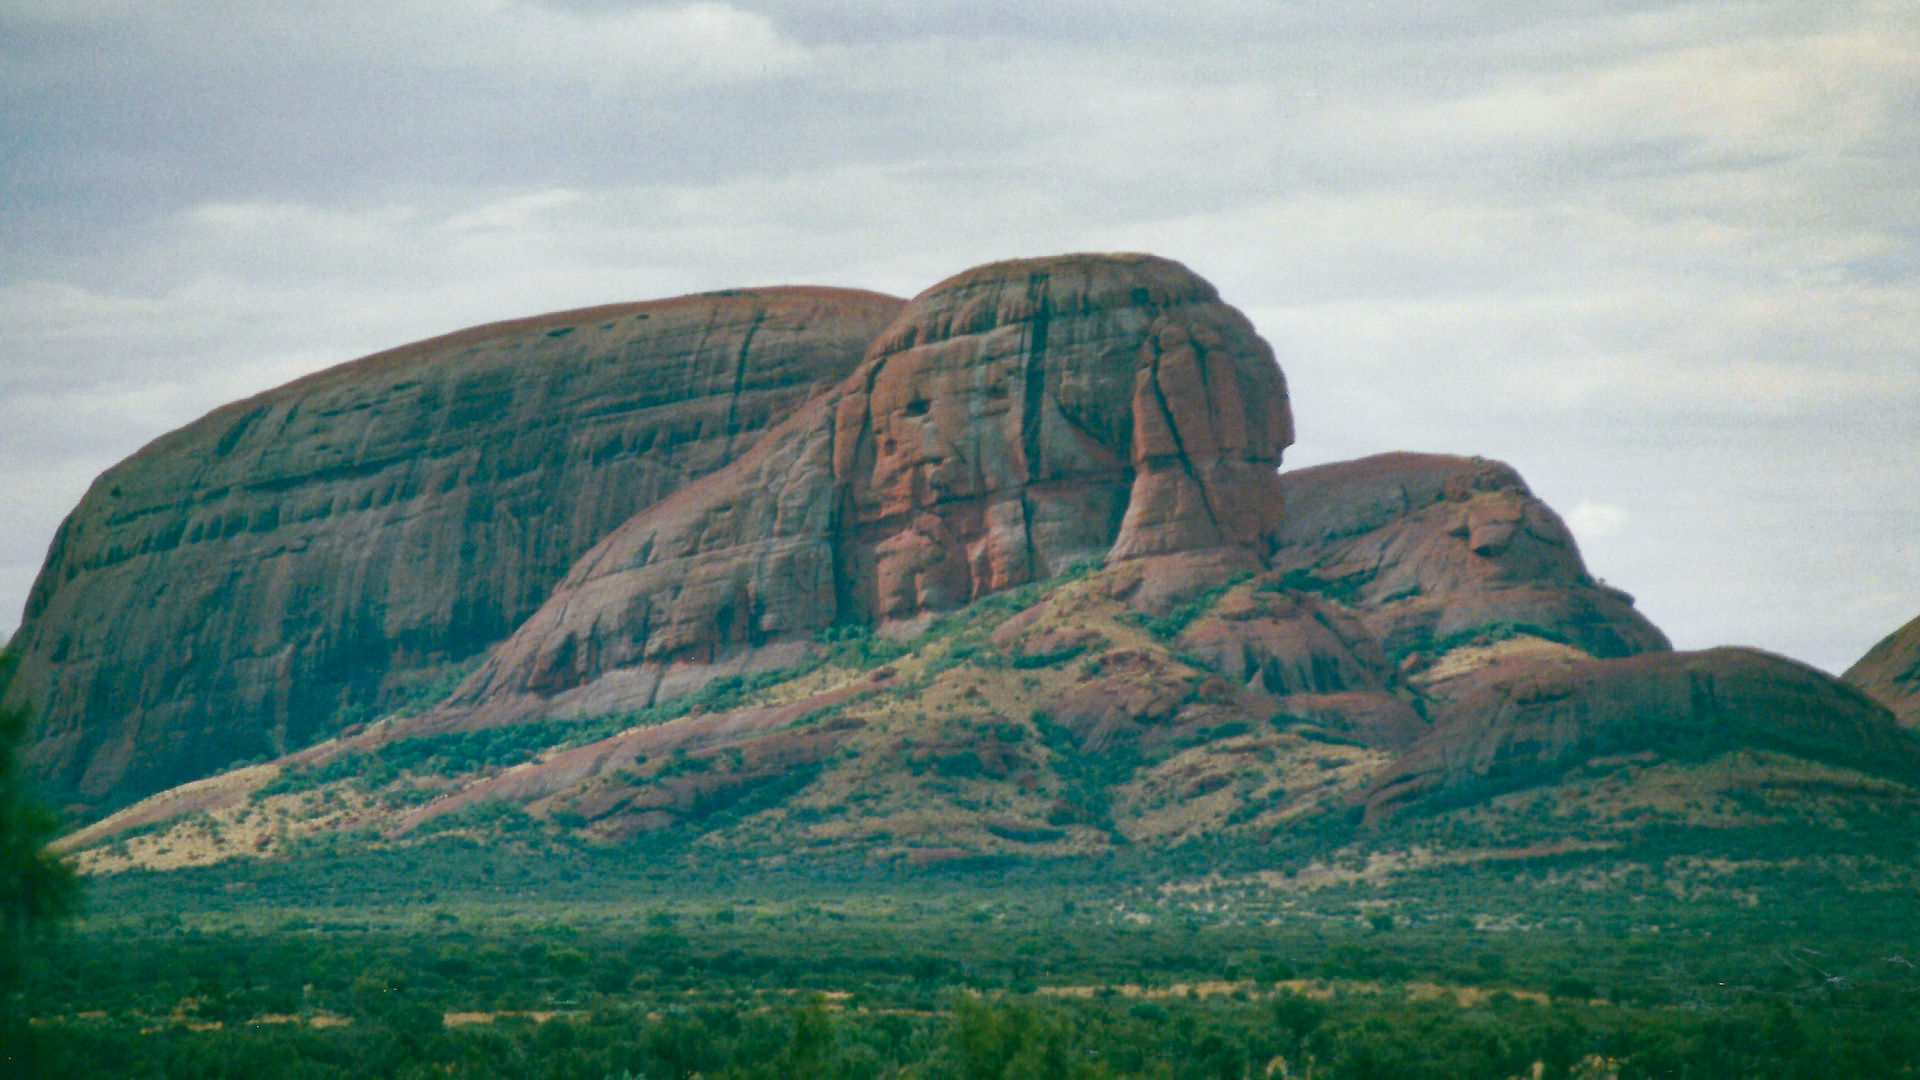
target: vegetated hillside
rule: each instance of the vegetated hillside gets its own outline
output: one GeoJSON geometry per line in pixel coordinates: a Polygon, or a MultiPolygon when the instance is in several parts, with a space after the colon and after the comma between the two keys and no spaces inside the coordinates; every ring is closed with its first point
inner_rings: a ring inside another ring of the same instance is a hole
{"type": "Polygon", "coordinates": [[[1339,524],[1288,538],[1267,570],[1222,572],[1214,551],[1070,568],[1053,579],[986,596],[898,641],[855,627],[823,630],[791,667],[710,681],[699,691],[630,713],[449,731],[441,713],[383,721],[357,736],[150,800],[71,839],[88,867],[173,866],[298,849],[315,833],[398,846],[449,833],[505,842],[557,833],[599,843],[660,836],[701,857],[828,858],[917,863],[996,854],[1046,858],[1217,841],[1351,840],[1356,822],[1452,850],[1621,843],[1657,827],[1761,828],[1782,824],[1845,829],[1859,812],[1912,814],[1920,752],[1881,706],[1810,668],[1746,649],[1674,654],[1618,593],[1587,578],[1565,528],[1507,467],[1474,459],[1400,455],[1286,474],[1286,492],[1303,519],[1339,524]],[[1321,503],[1340,469],[1369,477],[1386,493],[1363,514],[1321,503]]]}
{"type": "Polygon", "coordinates": [[[851,289],[752,289],[565,312],[475,328],[345,364],[226,407],[159,439],[102,475],[59,530],[31,595],[17,640],[23,667],[8,703],[31,702],[42,720],[29,760],[52,789],[84,807],[125,801],[251,759],[277,756],[414,699],[437,700],[477,656],[534,612],[575,559],[631,514],[749,450],[764,430],[849,372],[902,301],[851,289]]]}
{"type": "Polygon", "coordinates": [[[1920,728],[1920,618],[1916,618],[1880,641],[1844,673],[1842,678],[1892,710],[1904,728],[1920,728]]]}

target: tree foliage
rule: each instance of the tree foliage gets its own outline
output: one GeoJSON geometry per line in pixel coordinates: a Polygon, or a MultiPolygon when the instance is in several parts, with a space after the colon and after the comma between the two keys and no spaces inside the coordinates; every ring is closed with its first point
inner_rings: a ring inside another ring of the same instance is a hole
{"type": "MultiPolygon", "coordinates": [[[[79,890],[72,869],[46,848],[58,830],[58,818],[40,801],[21,765],[21,749],[29,730],[30,712],[26,707],[0,708],[0,998],[13,993],[28,949],[40,933],[76,906],[79,890]]],[[[0,651],[0,697],[6,692],[18,661],[11,651],[0,651]]]]}

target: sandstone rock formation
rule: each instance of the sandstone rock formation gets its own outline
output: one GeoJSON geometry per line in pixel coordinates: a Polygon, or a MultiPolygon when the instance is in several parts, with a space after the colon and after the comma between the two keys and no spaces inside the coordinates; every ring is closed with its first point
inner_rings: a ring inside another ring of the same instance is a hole
{"type": "Polygon", "coordinates": [[[396,844],[452,829],[477,838],[523,836],[528,820],[500,814],[500,803],[528,814],[533,827],[610,840],[650,832],[709,857],[832,854],[879,861],[994,852],[1048,856],[1234,835],[1255,844],[1289,829],[1341,831],[1348,807],[1371,803],[1372,821],[1464,808],[1469,832],[1506,812],[1530,843],[1558,828],[1587,844],[1633,833],[1693,799],[1824,813],[1867,804],[1894,811],[1920,803],[1912,744],[1861,694],[1792,662],[1741,649],[1604,659],[1529,634],[1455,646],[1414,677],[1387,670],[1353,633],[1360,618],[1335,601],[1276,587],[1271,571],[1231,585],[1178,637],[1167,629],[1208,597],[1204,593],[1168,616],[1144,616],[1130,604],[1144,559],[1073,574],[968,608],[906,644],[834,641],[828,663],[761,686],[720,684],[624,726],[620,718],[429,733],[414,720],[386,724],[156,797],[72,839],[97,866],[153,859],[200,826],[168,820],[195,811],[217,824],[223,853],[257,855],[286,843],[256,820],[301,831],[378,830],[396,844]],[[1288,632],[1259,635],[1283,666],[1275,694],[1261,666],[1197,656],[1188,643],[1225,640],[1205,627],[1270,619],[1288,632]],[[1517,791],[1574,800],[1573,813],[1544,816],[1499,797],[1517,791]],[[100,846],[128,828],[153,826],[119,856],[100,846]],[[1300,653],[1346,656],[1350,669],[1297,663],[1300,653]]]}
{"type": "Polygon", "coordinates": [[[1632,598],[1589,577],[1572,535],[1555,512],[1533,496],[1517,472],[1502,463],[1441,455],[1393,453],[1295,471],[1282,477],[1288,513],[1281,523],[1273,567],[1290,586],[1319,593],[1352,607],[1391,657],[1419,661],[1467,636],[1493,628],[1527,631],[1563,641],[1597,657],[1615,657],[1670,648],[1665,636],[1632,607],[1632,598]]]}
{"type": "Polygon", "coordinates": [[[1843,674],[1843,679],[1892,710],[1902,726],[1911,729],[1920,729],[1920,619],[1914,619],[1882,640],[1843,674]]]}
{"type": "MultiPolygon", "coordinates": [[[[1377,747],[1402,747],[1427,731],[1417,711],[1450,701],[1461,679],[1496,657],[1620,656],[1669,648],[1663,635],[1632,608],[1631,597],[1596,583],[1587,573],[1573,539],[1556,514],[1532,496],[1516,471],[1501,463],[1451,456],[1396,453],[1299,470],[1281,476],[1286,512],[1279,522],[1270,569],[1255,576],[1252,591],[1228,597],[1178,635],[1179,649],[1231,680],[1275,697],[1278,712],[1377,747]]],[[[1156,613],[1172,607],[1183,594],[1173,573],[1162,574],[1161,596],[1139,606],[1156,613]]],[[[1228,575],[1216,568],[1200,577],[1216,583],[1228,575]]]]}
{"type": "MultiPolygon", "coordinates": [[[[1626,760],[1691,766],[1736,752],[1869,781],[1905,801],[1920,783],[1920,752],[1881,705],[1810,668],[1746,649],[1677,654],[1623,593],[1591,578],[1567,527],[1504,463],[1400,452],[1279,474],[1293,426],[1283,375],[1250,323],[1184,266],[1144,255],[1082,255],[988,264],[939,283],[911,301],[817,288],[732,292],[501,323],[370,357],[234,405],[159,441],[103,476],[60,533],[29,606],[15,695],[46,705],[35,761],[60,787],[95,802],[118,800],[264,753],[280,760],[173,790],[95,826],[78,843],[197,810],[238,831],[256,800],[298,818],[299,786],[367,781],[309,829],[379,829],[395,840],[480,820],[497,799],[552,825],[607,839],[663,830],[720,835],[765,854],[821,846],[882,858],[990,849],[1059,854],[1241,830],[1258,837],[1363,802],[1371,820],[1468,806],[1626,760]],[[438,708],[391,722],[349,723],[431,686],[438,708]],[[761,680],[706,683],[720,675],[788,670],[761,680]],[[496,761],[447,746],[507,747],[496,761]]],[[[1882,643],[1848,676],[1895,707],[1920,706],[1920,622],[1882,643]]],[[[282,843],[253,825],[247,854],[282,843]]]]}
{"type": "Polygon", "coordinates": [[[874,341],[857,372],[807,405],[733,465],[681,491],[623,525],[580,561],[550,599],[455,695],[456,707],[526,712],[645,705],[680,665],[713,665],[774,643],[796,643],[835,623],[898,625],[1052,573],[1083,559],[1125,559],[1201,549],[1234,549],[1259,565],[1282,518],[1276,468],[1293,431],[1284,382],[1269,348],[1211,286],[1176,263],[1145,256],[1074,256],[993,264],[960,274],[920,294],[874,341]]]}
{"type": "Polygon", "coordinates": [[[1187,629],[1178,639],[1185,653],[1201,659],[1221,674],[1279,696],[1302,693],[1323,694],[1385,689],[1392,673],[1378,642],[1353,612],[1313,594],[1259,587],[1246,596],[1221,603],[1208,618],[1187,629]]]}
{"type": "Polygon", "coordinates": [[[221,409],[156,441],[101,476],[61,528],[33,591],[17,641],[24,663],[9,700],[32,700],[44,717],[30,761],[55,788],[87,802],[119,799],[205,775],[232,762],[297,747],[397,698],[504,637],[539,606],[576,558],[635,512],[748,451],[766,429],[848,374],[902,301],[858,291],[784,287],[579,310],[480,327],[351,362],[221,409]]]}
{"type": "Polygon", "coordinates": [[[1920,780],[1920,746],[1899,729],[1886,709],[1852,688],[1799,663],[1751,649],[1721,648],[1695,653],[1651,653],[1620,659],[1569,658],[1490,665],[1475,677],[1475,685],[1436,716],[1433,729],[1382,773],[1367,798],[1368,813],[1376,818],[1413,804],[1436,810],[1471,804],[1500,793],[1545,784],[1584,764],[1638,754],[1697,761],[1731,749],[1754,748],[1835,764],[1912,784],[1920,780]]]}

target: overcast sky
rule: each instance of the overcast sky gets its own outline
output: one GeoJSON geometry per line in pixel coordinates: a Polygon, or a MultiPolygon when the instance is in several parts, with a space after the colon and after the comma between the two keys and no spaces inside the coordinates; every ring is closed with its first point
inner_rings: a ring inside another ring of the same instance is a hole
{"type": "Polygon", "coordinates": [[[12,629],[56,525],[97,473],[153,437],[232,399],[383,347],[511,315],[731,286],[807,282],[911,293],[979,261],[1079,250],[1147,250],[1183,260],[1247,313],[1275,348],[1291,385],[1300,438],[1289,466],[1404,448],[1506,459],[1570,520],[1595,573],[1628,590],[1681,647],[1753,643],[1837,671],[1920,608],[1920,3],[1806,2],[1732,4],[1127,2],[622,3],[422,0],[361,4],[202,0],[0,0],[0,633],[12,629]]]}

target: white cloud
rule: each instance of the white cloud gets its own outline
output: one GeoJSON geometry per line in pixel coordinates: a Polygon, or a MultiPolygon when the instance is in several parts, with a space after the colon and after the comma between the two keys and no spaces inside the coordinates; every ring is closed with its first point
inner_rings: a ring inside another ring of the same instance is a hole
{"type": "Polygon", "coordinates": [[[375,5],[336,4],[307,0],[263,4],[245,0],[157,0],[140,3],[93,1],[28,5],[0,12],[0,19],[29,30],[50,27],[125,35],[161,55],[192,64],[320,63],[347,70],[360,63],[419,70],[480,70],[495,78],[586,83],[601,92],[616,92],[629,85],[681,81],[728,83],[786,76],[804,68],[809,51],[783,36],[768,17],[713,0],[580,10],[523,0],[395,0],[375,5]]]}
{"type": "Polygon", "coordinates": [[[1610,504],[1600,504],[1583,501],[1565,514],[1565,521],[1579,540],[1613,539],[1626,531],[1631,516],[1624,508],[1610,504]]]}
{"type": "Polygon", "coordinates": [[[625,83],[691,79],[721,82],[759,79],[789,74],[805,64],[806,51],[782,37],[768,18],[722,3],[701,2],[681,5],[579,12],[515,0],[423,3],[415,9],[420,18],[409,26],[428,63],[455,63],[538,78],[556,71],[583,78],[602,92],[615,92],[625,83]]]}

